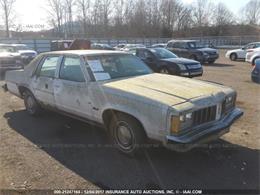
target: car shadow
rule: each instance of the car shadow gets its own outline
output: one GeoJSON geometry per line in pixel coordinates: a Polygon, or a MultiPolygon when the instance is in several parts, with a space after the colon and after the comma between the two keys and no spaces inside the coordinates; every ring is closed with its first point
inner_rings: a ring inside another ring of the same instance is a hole
{"type": "Polygon", "coordinates": [[[207,66],[218,67],[232,67],[236,65],[231,64],[223,64],[219,63],[215,63],[213,64],[203,64],[203,66],[207,66]]]}
{"type": "Polygon", "coordinates": [[[202,189],[254,189],[259,188],[259,150],[255,150],[229,143],[223,140],[217,141],[186,153],[179,153],[168,150],[162,147],[157,147],[147,148],[144,153],[136,158],[131,157],[121,154],[113,147],[109,143],[107,134],[100,128],[53,113],[44,114],[40,117],[36,118],[28,116],[25,111],[21,110],[7,113],[4,116],[10,127],[46,152],[66,167],[87,180],[104,189],[173,189],[178,188],[193,189],[194,187],[202,189]]]}

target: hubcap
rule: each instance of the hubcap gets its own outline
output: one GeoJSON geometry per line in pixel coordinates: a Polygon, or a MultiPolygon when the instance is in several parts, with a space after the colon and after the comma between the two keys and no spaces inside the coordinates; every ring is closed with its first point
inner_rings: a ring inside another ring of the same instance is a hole
{"type": "Polygon", "coordinates": [[[30,96],[28,98],[27,96],[26,107],[27,105],[27,110],[32,113],[34,110],[35,103],[34,99],[30,96]]]}
{"type": "Polygon", "coordinates": [[[127,126],[123,124],[119,124],[116,131],[116,135],[117,141],[120,145],[122,147],[126,149],[130,149],[128,148],[131,147],[133,140],[132,133],[131,135],[131,130],[127,126]]]}

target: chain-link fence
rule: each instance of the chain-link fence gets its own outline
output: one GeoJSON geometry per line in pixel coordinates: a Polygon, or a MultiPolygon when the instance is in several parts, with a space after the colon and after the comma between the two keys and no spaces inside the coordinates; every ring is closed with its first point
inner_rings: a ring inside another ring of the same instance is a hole
{"type": "MultiPolygon", "coordinates": [[[[237,48],[242,46],[251,42],[255,42],[260,41],[260,35],[258,36],[233,36],[211,37],[194,37],[184,38],[182,39],[195,40],[200,40],[202,43],[207,44],[211,44],[219,48],[237,48]]],[[[147,46],[150,46],[154,44],[161,43],[167,43],[168,41],[174,39],[172,38],[129,38],[121,39],[123,38],[117,39],[94,38],[90,38],[91,42],[94,43],[99,43],[108,44],[112,46],[116,46],[118,44],[122,43],[126,43],[143,44],[147,46]]],[[[25,44],[29,47],[39,52],[45,52],[50,51],[50,49],[51,41],[55,40],[59,40],[54,38],[48,39],[1,39],[0,37],[0,43],[16,43],[25,44]]]]}

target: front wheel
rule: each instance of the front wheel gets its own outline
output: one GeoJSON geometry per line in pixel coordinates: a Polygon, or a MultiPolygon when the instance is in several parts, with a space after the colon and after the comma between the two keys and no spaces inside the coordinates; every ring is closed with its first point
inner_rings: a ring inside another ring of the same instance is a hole
{"type": "Polygon", "coordinates": [[[34,116],[36,116],[40,114],[41,112],[41,108],[37,101],[31,92],[27,90],[23,93],[24,103],[26,110],[27,111],[29,115],[34,116]]]}
{"type": "Polygon", "coordinates": [[[237,59],[237,55],[234,53],[233,52],[230,56],[230,60],[232,61],[236,61],[237,59]]]}
{"type": "Polygon", "coordinates": [[[162,74],[170,74],[170,72],[168,68],[164,67],[162,68],[158,71],[162,74]]]}
{"type": "Polygon", "coordinates": [[[113,118],[109,126],[109,129],[111,137],[113,141],[113,142],[119,151],[123,152],[124,154],[133,155],[141,151],[141,145],[144,144],[145,138],[145,133],[143,128],[139,121],[138,121],[134,118],[130,116],[125,114],[120,113],[113,117],[113,118]]]}

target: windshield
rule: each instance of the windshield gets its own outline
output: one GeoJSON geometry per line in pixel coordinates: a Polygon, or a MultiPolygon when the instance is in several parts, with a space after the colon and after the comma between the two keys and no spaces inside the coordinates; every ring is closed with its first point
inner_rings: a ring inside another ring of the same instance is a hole
{"type": "Polygon", "coordinates": [[[8,52],[15,53],[16,52],[15,47],[11,46],[0,46],[0,52],[8,52]]]}
{"type": "Polygon", "coordinates": [[[97,82],[98,81],[107,80],[121,78],[126,77],[130,77],[135,76],[144,75],[152,73],[152,71],[140,60],[136,56],[125,54],[111,54],[113,55],[93,56],[88,56],[87,59],[87,65],[89,69],[93,74],[97,82]]]}
{"type": "Polygon", "coordinates": [[[31,49],[26,46],[16,46],[16,49],[19,50],[29,50],[31,49]]]}
{"type": "Polygon", "coordinates": [[[204,48],[205,47],[202,43],[198,42],[189,42],[188,44],[190,48],[195,48],[193,49],[198,48],[204,48]]]}
{"type": "Polygon", "coordinates": [[[161,59],[174,58],[178,58],[178,56],[177,56],[171,52],[166,49],[160,48],[156,48],[154,49],[150,49],[151,52],[156,55],[157,58],[161,59]]]}

